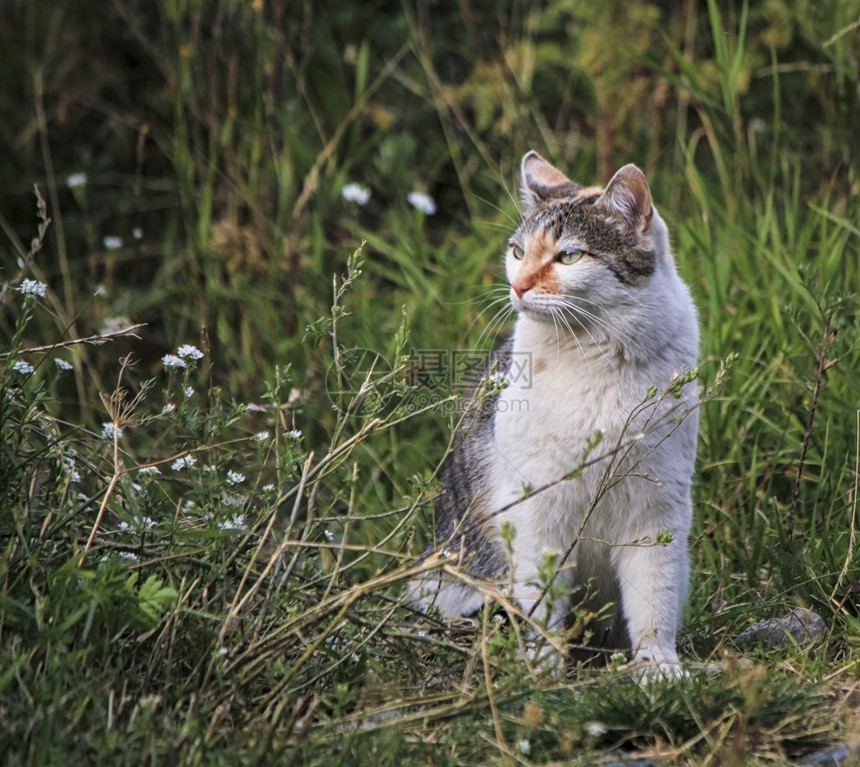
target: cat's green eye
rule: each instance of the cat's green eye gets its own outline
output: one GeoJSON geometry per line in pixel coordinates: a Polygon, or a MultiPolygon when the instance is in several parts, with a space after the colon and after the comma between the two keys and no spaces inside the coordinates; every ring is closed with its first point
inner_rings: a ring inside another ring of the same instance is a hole
{"type": "Polygon", "coordinates": [[[523,249],[516,245],[511,244],[512,253],[513,257],[517,260],[522,260],[524,257],[524,253],[523,249]]]}
{"type": "Polygon", "coordinates": [[[582,255],[582,251],[576,250],[566,250],[559,253],[557,260],[564,265],[569,265],[574,263],[580,259],[582,255]]]}

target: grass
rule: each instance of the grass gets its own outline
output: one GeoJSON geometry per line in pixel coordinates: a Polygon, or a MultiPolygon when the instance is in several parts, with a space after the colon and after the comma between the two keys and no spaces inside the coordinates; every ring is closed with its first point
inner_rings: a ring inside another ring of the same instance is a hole
{"type": "Polygon", "coordinates": [[[803,15],[793,7],[681,3],[672,15],[644,1],[619,14],[613,5],[436,9],[380,6],[379,16],[345,5],[330,13],[292,4],[166,3],[161,8],[118,0],[100,17],[72,3],[19,3],[0,26],[27,28],[30,44],[9,46],[10,86],[0,98],[10,121],[1,138],[11,160],[3,172],[0,319],[0,749],[4,763],[364,764],[597,763],[639,758],[674,764],[781,764],[860,739],[858,696],[857,515],[860,380],[857,323],[860,253],[856,151],[856,12],[836,1],[803,15]],[[645,166],[680,265],[701,310],[703,384],[712,385],[729,357],[732,366],[702,410],[692,588],[680,647],[690,678],[641,689],[615,658],[606,669],[579,668],[565,679],[523,660],[519,627],[498,607],[453,625],[414,612],[402,599],[405,581],[439,560],[420,561],[455,412],[457,354],[486,350],[504,330],[494,319],[499,253],[516,217],[516,162],[532,146],[589,182],[630,160],[645,166]],[[782,616],[799,605],[821,614],[829,630],[822,642],[767,651],[737,645],[732,638],[754,621],[782,616]],[[412,189],[432,193],[439,211],[427,216],[405,201],[412,189]],[[358,180],[373,192],[365,206],[342,199],[341,188],[358,180]],[[606,39],[630,41],[622,56],[606,56],[606,39]]]}

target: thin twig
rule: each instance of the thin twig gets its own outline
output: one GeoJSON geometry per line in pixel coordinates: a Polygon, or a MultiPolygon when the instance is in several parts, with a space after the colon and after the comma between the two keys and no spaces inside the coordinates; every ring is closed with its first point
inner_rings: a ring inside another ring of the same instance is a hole
{"type": "Polygon", "coordinates": [[[795,518],[798,510],[800,490],[804,468],[813,428],[821,387],[826,377],[826,372],[829,367],[826,361],[826,355],[833,338],[829,316],[825,316],[820,353],[817,356],[818,367],[808,415],[801,444],[801,449],[794,482],[790,498],[790,505],[787,523],[787,538],[789,543],[793,538],[795,518]]]}

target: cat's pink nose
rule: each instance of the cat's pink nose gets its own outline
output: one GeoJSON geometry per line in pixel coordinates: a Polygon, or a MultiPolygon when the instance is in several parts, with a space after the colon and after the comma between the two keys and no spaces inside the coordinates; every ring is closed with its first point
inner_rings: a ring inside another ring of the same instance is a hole
{"type": "Polygon", "coordinates": [[[530,286],[516,282],[511,286],[517,296],[520,300],[526,291],[527,292],[530,286]]]}

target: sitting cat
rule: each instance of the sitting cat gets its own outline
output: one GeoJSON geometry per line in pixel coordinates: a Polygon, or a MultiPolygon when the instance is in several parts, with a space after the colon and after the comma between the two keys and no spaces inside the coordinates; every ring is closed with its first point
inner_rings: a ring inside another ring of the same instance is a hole
{"type": "MultiPolygon", "coordinates": [[[[477,391],[464,413],[457,446],[441,470],[444,491],[437,503],[436,538],[468,573],[494,579],[506,572],[523,612],[553,628],[562,628],[573,604],[613,605],[605,639],[612,646],[631,650],[633,660],[654,665],[664,674],[681,673],[675,645],[689,583],[688,537],[692,515],[691,490],[697,435],[695,371],[698,351],[697,316],[687,287],[678,276],[669,246],[667,227],[654,208],[645,175],[632,164],[619,169],[606,188],[582,188],[532,150],[522,160],[522,194],[526,209],[522,222],[509,240],[505,263],[511,302],[518,315],[512,336],[494,352],[488,371],[507,378],[507,388],[477,391]],[[550,599],[537,581],[539,568],[552,550],[567,596],[550,599]],[[506,523],[514,530],[510,559],[501,538],[506,523]]],[[[472,614],[483,606],[483,595],[452,576],[434,573],[411,585],[414,597],[424,608],[434,605],[448,617],[472,614]]]]}

